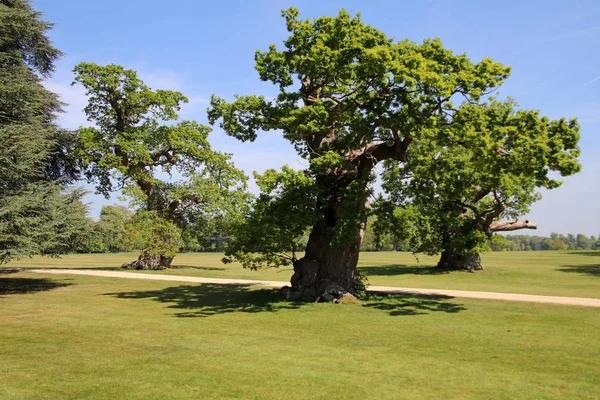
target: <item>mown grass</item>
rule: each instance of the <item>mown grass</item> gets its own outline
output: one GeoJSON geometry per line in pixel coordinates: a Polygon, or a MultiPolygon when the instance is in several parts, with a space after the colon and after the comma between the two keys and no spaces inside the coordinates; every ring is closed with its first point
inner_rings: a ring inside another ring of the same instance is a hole
{"type": "MultiPolygon", "coordinates": [[[[360,270],[368,276],[370,284],[403,287],[486,291],[514,293],[600,298],[600,251],[576,252],[539,251],[535,252],[519,252],[485,253],[482,257],[485,270],[476,273],[460,272],[443,272],[434,268],[437,261],[437,257],[419,256],[418,260],[410,253],[389,252],[361,253],[359,264],[360,270]]],[[[222,254],[210,253],[185,253],[177,256],[174,261],[174,269],[152,272],[142,272],[176,275],[289,281],[292,272],[291,268],[254,271],[244,269],[238,264],[221,264],[222,254]]],[[[95,255],[69,255],[59,259],[50,259],[38,257],[9,264],[9,267],[66,268],[102,268],[120,270],[120,265],[135,258],[135,253],[95,255]]]]}
{"type": "Polygon", "coordinates": [[[0,399],[418,399],[596,399],[600,390],[600,312],[593,308],[439,297],[399,296],[373,298],[358,305],[280,303],[275,291],[245,286],[196,285],[76,276],[57,276],[21,272],[0,275],[0,286],[13,288],[0,295],[0,399]]]}

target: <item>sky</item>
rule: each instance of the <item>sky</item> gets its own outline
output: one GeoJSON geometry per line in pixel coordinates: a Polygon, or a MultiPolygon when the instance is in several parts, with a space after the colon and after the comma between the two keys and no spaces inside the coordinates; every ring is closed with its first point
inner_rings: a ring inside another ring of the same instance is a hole
{"type": "MultiPolygon", "coordinates": [[[[497,93],[497,98],[512,97],[524,108],[534,108],[551,118],[578,117],[581,126],[582,172],[566,179],[559,189],[542,192],[543,197],[524,218],[536,221],[540,227],[535,234],[568,233],[600,234],[600,136],[600,3],[596,0],[545,1],[429,0],[314,1],[310,0],[225,0],[215,1],[193,0],[113,0],[93,1],[71,0],[31,0],[34,8],[44,13],[44,19],[55,24],[49,35],[55,46],[66,53],[45,85],[68,103],[58,122],[66,128],[74,129],[89,125],[82,110],[87,103],[83,88],[69,85],[73,79],[72,69],[78,62],[113,63],[135,70],[151,88],[182,91],[191,101],[182,110],[182,118],[207,124],[206,111],[211,93],[231,100],[234,94],[251,94],[276,95],[276,87],[260,81],[254,67],[254,51],[267,49],[270,44],[280,45],[288,35],[280,11],[290,6],[298,7],[302,18],[313,18],[323,15],[336,15],[342,7],[352,14],[360,12],[364,21],[398,40],[408,39],[417,42],[430,37],[439,37],[445,46],[457,53],[465,53],[474,61],[489,57],[512,67],[512,75],[497,93]]],[[[307,165],[277,132],[261,133],[254,143],[243,143],[227,136],[216,126],[208,139],[216,150],[234,153],[233,161],[249,175],[286,164],[299,169],[307,165]]],[[[118,202],[117,194],[110,199],[92,193],[86,197],[92,216],[97,219],[101,206],[118,202]]]]}

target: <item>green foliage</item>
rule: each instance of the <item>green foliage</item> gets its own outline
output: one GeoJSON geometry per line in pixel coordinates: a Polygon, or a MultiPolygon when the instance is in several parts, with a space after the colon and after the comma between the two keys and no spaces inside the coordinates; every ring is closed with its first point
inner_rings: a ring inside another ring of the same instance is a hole
{"type": "Polygon", "coordinates": [[[449,250],[459,254],[484,251],[487,247],[486,242],[492,231],[491,224],[501,218],[515,218],[529,211],[531,205],[541,197],[536,191],[537,188],[553,189],[562,184],[550,174],[568,176],[578,172],[581,167],[577,159],[580,153],[577,144],[579,137],[579,126],[576,120],[551,120],[534,111],[516,109],[516,103],[510,99],[504,102],[492,100],[476,105],[465,103],[453,111],[453,119],[461,122],[441,130],[442,135],[415,141],[409,153],[409,162],[401,167],[389,162],[385,164],[383,187],[389,195],[388,199],[392,204],[400,206],[409,202],[417,208],[431,232],[432,241],[423,241],[420,251],[431,253],[443,250],[449,250]]]}
{"type": "Polygon", "coordinates": [[[34,184],[20,191],[18,195],[12,196],[3,196],[0,200],[0,265],[13,260],[34,255],[46,255],[51,256],[63,254],[83,248],[86,237],[87,213],[87,207],[80,201],[86,192],[78,189],[67,192],[61,192],[61,187],[48,183],[46,184],[34,184]]]}
{"type": "Polygon", "coordinates": [[[490,240],[490,247],[492,251],[508,251],[511,249],[511,245],[509,240],[503,236],[499,235],[494,235],[490,240]]]}
{"type": "Polygon", "coordinates": [[[100,213],[100,218],[97,222],[89,221],[87,228],[87,235],[86,248],[82,250],[93,253],[124,252],[132,250],[131,246],[127,241],[125,237],[125,225],[128,220],[132,218],[133,214],[129,209],[123,206],[112,205],[114,206],[103,206],[100,213]]]}
{"type": "Polygon", "coordinates": [[[5,0],[0,2],[0,250],[0,263],[36,254],[54,255],[77,249],[86,211],[80,200],[83,192],[77,190],[61,193],[63,186],[73,180],[77,173],[72,159],[65,154],[73,144],[73,136],[57,127],[54,123],[56,113],[62,110],[57,95],[45,89],[41,80],[52,72],[54,62],[61,53],[52,46],[46,34],[52,25],[41,20],[41,14],[33,10],[27,0],[5,0]]]}
{"type": "Polygon", "coordinates": [[[234,240],[227,249],[225,261],[229,262],[238,261],[248,268],[255,269],[263,267],[288,265],[296,261],[296,252],[306,244],[306,232],[318,217],[314,210],[315,198],[313,180],[308,177],[301,171],[296,171],[284,165],[280,173],[272,169],[266,171],[261,175],[255,172],[255,178],[261,193],[254,203],[252,210],[246,218],[236,226],[234,240]]]}
{"type": "Polygon", "coordinates": [[[368,294],[367,289],[369,285],[368,278],[366,275],[359,272],[357,272],[354,277],[354,288],[353,292],[355,296],[360,299],[362,298],[366,298],[368,294]]]}
{"type": "Polygon", "coordinates": [[[157,212],[151,211],[140,211],[132,218],[127,221],[125,225],[125,238],[128,244],[133,248],[141,250],[142,254],[155,254],[167,257],[174,257],[177,253],[179,248],[181,236],[181,230],[173,223],[161,217],[157,212]]]}
{"type": "MultiPolygon", "coordinates": [[[[278,130],[309,163],[304,175],[312,180],[312,185],[296,185],[295,191],[303,199],[314,199],[312,206],[304,203],[295,209],[296,203],[282,200],[281,205],[290,207],[286,214],[294,216],[294,233],[287,240],[257,241],[252,234],[240,236],[234,257],[249,265],[256,259],[255,253],[266,254],[256,265],[279,264],[272,256],[277,252],[293,250],[293,238],[311,224],[325,220],[334,232],[320,247],[341,245],[356,239],[358,232],[369,213],[363,205],[371,194],[374,166],[384,160],[397,164],[406,160],[406,152],[411,141],[429,141],[440,136],[451,136],[463,127],[467,118],[454,118],[452,101],[456,96],[477,108],[482,97],[500,85],[508,75],[511,69],[489,59],[473,62],[464,55],[458,55],[443,47],[439,39],[428,39],[419,44],[407,40],[397,42],[343,10],[336,17],[320,17],[313,20],[300,20],[298,10],[289,7],[283,14],[289,34],[281,49],[272,44],[267,51],[257,51],[255,56],[256,66],[260,79],[278,85],[279,93],[274,100],[266,100],[264,96],[236,96],[232,103],[213,95],[208,113],[210,124],[218,124],[229,135],[244,141],[254,141],[259,131],[278,130]],[[297,219],[307,223],[295,223],[297,219]],[[247,240],[247,246],[240,244],[247,240]]],[[[277,218],[262,218],[259,225],[265,234],[273,232],[278,239],[283,231],[277,218]]]]}
{"type": "MultiPolygon", "coordinates": [[[[85,173],[89,181],[95,183],[97,191],[107,196],[117,184],[132,201],[132,205],[142,210],[146,210],[186,231],[188,237],[194,237],[201,242],[205,233],[212,233],[218,228],[225,229],[245,213],[248,196],[246,192],[246,176],[232,164],[230,154],[223,154],[212,150],[208,141],[210,128],[192,121],[171,122],[178,119],[180,106],[188,101],[182,93],[165,90],[152,90],[138,78],[136,72],[116,65],[101,66],[91,63],[81,63],[75,67],[75,82],[83,85],[90,101],[84,111],[97,127],[80,128],[76,153],[85,166],[85,173]],[[157,172],[166,172],[173,178],[168,181],[162,180],[157,176],[157,172]],[[182,177],[176,181],[173,176],[182,177]]],[[[173,242],[170,238],[166,238],[169,253],[173,242]]]]}
{"type": "Polygon", "coordinates": [[[534,251],[539,250],[595,250],[600,249],[600,240],[594,236],[589,237],[580,233],[576,235],[572,234],[565,235],[553,233],[548,237],[524,235],[512,235],[502,236],[496,235],[492,238],[504,238],[510,245],[510,250],[515,251],[524,250],[527,248],[534,251]]]}

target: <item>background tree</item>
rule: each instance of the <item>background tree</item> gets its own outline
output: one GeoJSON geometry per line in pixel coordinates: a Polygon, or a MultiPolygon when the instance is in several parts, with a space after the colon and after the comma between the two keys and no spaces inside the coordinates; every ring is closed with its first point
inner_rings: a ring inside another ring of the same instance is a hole
{"type": "Polygon", "coordinates": [[[72,160],[67,153],[73,143],[74,136],[69,132],[60,129],[55,123],[56,114],[62,110],[57,95],[43,88],[42,79],[50,75],[55,61],[61,54],[51,43],[46,35],[52,25],[41,20],[41,13],[34,11],[27,0],[0,0],[0,264],[18,258],[39,254],[54,255],[73,250],[84,230],[86,210],[81,201],[84,192],[80,190],[63,192],[65,185],[74,181],[78,173],[72,160]]]}
{"type": "Polygon", "coordinates": [[[77,154],[85,166],[85,174],[89,181],[95,183],[97,191],[107,196],[116,186],[132,198],[134,205],[144,211],[135,218],[146,233],[155,234],[151,241],[146,234],[138,243],[146,243],[138,260],[123,266],[129,268],[148,269],[169,267],[174,256],[173,243],[178,242],[181,232],[174,231],[200,225],[202,221],[211,221],[224,214],[235,214],[243,211],[246,200],[245,184],[246,178],[242,172],[234,168],[229,155],[211,150],[208,140],[209,128],[192,121],[164,123],[177,120],[180,105],[188,101],[182,93],[165,90],[152,90],[140,80],[135,72],[116,65],[101,66],[90,63],[81,63],[75,67],[75,82],[83,85],[90,101],[85,109],[89,121],[96,123],[96,127],[81,128],[78,135],[77,154]],[[160,179],[165,175],[171,176],[170,180],[160,179]]]}
{"type": "MultiPolygon", "coordinates": [[[[391,163],[385,163],[383,188],[389,193],[389,200],[403,205],[407,200],[418,209],[434,232],[432,241],[426,241],[420,250],[429,253],[443,252],[438,267],[446,269],[482,269],[478,253],[487,249],[487,241],[495,231],[510,231],[520,229],[534,229],[538,226],[530,221],[517,221],[518,216],[528,212],[531,205],[542,196],[536,193],[537,188],[555,189],[563,182],[553,179],[552,171],[566,177],[578,172],[581,167],[577,160],[578,154],[579,126],[575,120],[551,120],[532,110],[518,110],[513,100],[501,101],[491,100],[484,104],[464,104],[450,111],[454,120],[462,123],[439,129],[442,135],[418,139],[409,150],[409,162],[401,166],[391,163]],[[499,221],[503,218],[513,218],[514,222],[499,221]]],[[[524,249],[532,249],[528,242],[524,249]]]]}
{"type": "Polygon", "coordinates": [[[109,205],[101,207],[100,217],[98,221],[94,221],[90,220],[87,227],[87,236],[85,252],[98,253],[121,252],[130,251],[134,248],[126,239],[125,225],[133,217],[133,212],[126,207],[118,205],[109,205]]]}
{"type": "MultiPolygon", "coordinates": [[[[219,123],[226,133],[243,141],[254,140],[259,131],[279,130],[309,164],[303,175],[311,180],[310,191],[295,203],[285,196],[286,191],[264,193],[270,196],[269,207],[287,206],[288,214],[296,214],[294,232],[312,229],[302,258],[297,259],[283,254],[290,245],[290,241],[278,235],[279,242],[263,242],[251,235],[242,236],[230,254],[247,265],[263,266],[265,261],[272,265],[293,264],[294,270],[290,288],[284,288],[284,294],[291,299],[306,298],[333,300],[356,290],[357,265],[362,237],[368,211],[365,206],[370,195],[376,164],[386,160],[398,163],[405,162],[411,142],[430,135],[438,135],[443,126],[446,131],[463,121],[455,121],[447,102],[456,95],[477,106],[481,96],[498,86],[510,74],[508,68],[487,58],[475,64],[464,55],[456,55],[443,47],[439,40],[426,40],[420,45],[406,40],[397,42],[343,10],[335,17],[323,17],[312,20],[300,20],[296,9],[291,8],[283,12],[289,34],[282,51],[272,44],[267,51],[257,51],[255,58],[260,79],[278,85],[280,94],[272,101],[261,96],[240,96],[231,103],[215,96],[211,99],[210,123],[219,123]],[[253,259],[253,252],[260,252],[263,256],[253,259]],[[308,198],[312,204],[306,208],[308,198]]],[[[273,229],[255,229],[257,233],[276,231],[280,228],[276,220],[261,217],[259,212],[254,220],[273,229]]]]}

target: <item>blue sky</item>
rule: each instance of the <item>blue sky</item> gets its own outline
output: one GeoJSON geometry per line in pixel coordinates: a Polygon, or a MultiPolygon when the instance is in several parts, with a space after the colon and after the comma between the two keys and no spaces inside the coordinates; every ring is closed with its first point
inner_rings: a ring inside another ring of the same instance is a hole
{"type": "MultiPolygon", "coordinates": [[[[152,88],[180,90],[192,100],[183,110],[183,118],[206,122],[206,106],[212,92],[229,99],[234,94],[275,94],[274,88],[258,80],[253,60],[255,50],[267,48],[270,43],[281,44],[287,35],[279,10],[292,6],[298,7],[303,18],[335,14],[343,7],[352,14],[361,12],[363,20],[397,39],[407,38],[418,42],[427,37],[440,37],[445,45],[459,53],[466,53],[474,60],[489,57],[513,67],[512,76],[500,90],[499,97],[512,96],[524,108],[537,108],[550,117],[578,117],[581,125],[582,173],[565,179],[565,184],[557,190],[543,192],[543,199],[534,205],[528,218],[539,222],[538,234],[581,232],[590,235],[600,235],[600,137],[600,4],[597,0],[579,1],[514,1],[428,0],[331,1],[227,0],[215,1],[173,0],[169,2],[153,0],[116,0],[93,1],[71,0],[32,0],[33,6],[45,14],[45,19],[56,24],[50,36],[56,46],[66,53],[47,85],[69,104],[59,122],[68,129],[87,124],[82,110],[87,101],[81,88],[70,86],[73,66],[79,62],[116,63],[136,70],[152,88]]],[[[287,165],[300,169],[305,163],[277,133],[264,133],[255,143],[241,143],[227,136],[217,128],[209,138],[216,149],[233,153],[236,164],[248,172],[287,165]]],[[[117,199],[106,200],[96,195],[88,195],[92,214],[96,217],[102,205],[114,203],[117,199]]]]}

